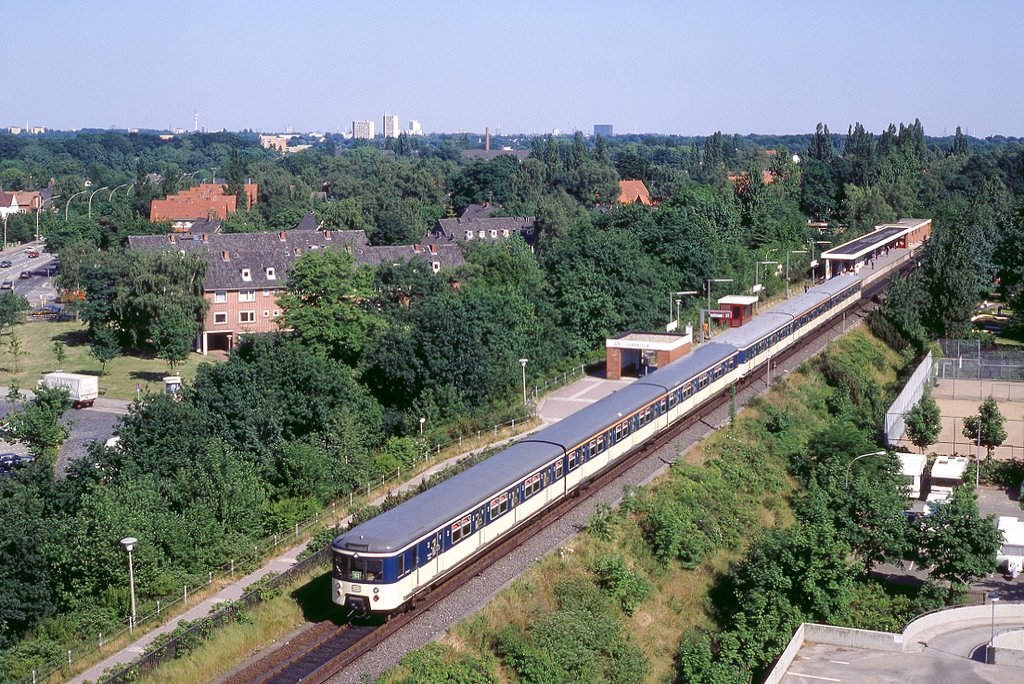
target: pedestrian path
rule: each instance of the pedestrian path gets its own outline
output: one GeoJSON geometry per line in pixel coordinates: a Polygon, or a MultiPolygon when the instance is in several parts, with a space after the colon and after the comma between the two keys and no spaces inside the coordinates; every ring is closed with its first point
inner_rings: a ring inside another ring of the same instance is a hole
{"type": "MultiPolygon", "coordinates": [[[[72,684],[97,681],[105,671],[127,663],[137,657],[159,637],[176,629],[181,621],[193,621],[207,616],[217,604],[239,599],[251,585],[271,573],[281,573],[296,563],[296,559],[309,543],[304,541],[283,551],[256,570],[242,577],[214,594],[195,603],[186,611],[148,632],[122,649],[108,656],[92,667],[70,680],[72,684]]],[[[433,465],[413,478],[378,496],[369,503],[377,505],[390,493],[400,493],[416,487],[422,482],[452,463],[475,453],[519,439],[552,423],[562,419],[586,405],[595,402],[629,383],[631,379],[611,381],[596,377],[587,376],[544,397],[538,404],[537,413],[540,423],[530,430],[474,450],[459,454],[433,465]]],[[[346,517],[339,522],[346,526],[352,517],[346,517]]]]}

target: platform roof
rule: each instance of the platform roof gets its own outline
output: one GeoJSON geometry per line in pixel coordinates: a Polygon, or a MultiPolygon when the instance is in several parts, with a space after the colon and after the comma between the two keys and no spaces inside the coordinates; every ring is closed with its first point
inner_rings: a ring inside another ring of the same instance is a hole
{"type": "Polygon", "coordinates": [[[894,225],[888,225],[861,237],[822,253],[820,258],[835,260],[853,260],[859,258],[872,251],[888,244],[913,231],[913,227],[894,225]]]}
{"type": "Polygon", "coordinates": [[[717,301],[719,305],[745,305],[743,306],[751,305],[758,301],[758,296],[742,295],[729,295],[719,298],[717,301]]]}
{"type": "Polygon", "coordinates": [[[969,461],[964,457],[941,457],[933,463],[931,476],[934,478],[958,478],[962,477],[969,461]]]}
{"type": "Polygon", "coordinates": [[[906,476],[921,476],[925,468],[927,459],[924,454],[904,453],[898,453],[897,456],[901,464],[902,474],[906,476]]]}

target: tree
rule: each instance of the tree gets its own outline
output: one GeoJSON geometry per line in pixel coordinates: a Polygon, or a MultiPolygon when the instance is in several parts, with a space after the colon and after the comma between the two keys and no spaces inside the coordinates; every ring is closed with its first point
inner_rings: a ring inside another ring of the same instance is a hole
{"type": "Polygon", "coordinates": [[[17,335],[12,332],[10,336],[9,345],[9,350],[13,360],[13,369],[15,373],[20,372],[20,358],[25,354],[25,350],[22,347],[20,339],[17,335]]]}
{"type": "Polygon", "coordinates": [[[905,417],[906,432],[913,444],[921,449],[923,453],[926,448],[936,442],[941,431],[941,411],[931,394],[930,390],[926,387],[921,398],[911,409],[905,417]]]}
{"type": "Polygon", "coordinates": [[[106,364],[119,356],[122,351],[115,331],[109,325],[89,325],[89,352],[95,359],[101,363],[101,376],[105,374],[105,368],[106,364]]]}
{"type": "Polygon", "coordinates": [[[52,351],[53,351],[56,363],[56,367],[58,370],[63,369],[64,363],[67,359],[66,345],[62,342],[58,340],[53,342],[52,351]]]}
{"type": "Polygon", "coordinates": [[[67,389],[40,387],[35,390],[35,396],[32,401],[9,414],[9,430],[16,439],[27,444],[36,456],[54,459],[60,447],[70,434],[69,428],[60,422],[60,418],[70,408],[72,403],[67,389]]]}
{"type": "Polygon", "coordinates": [[[322,348],[331,356],[353,365],[360,360],[372,336],[372,332],[377,324],[376,318],[366,311],[363,304],[371,298],[372,270],[365,268],[357,268],[350,254],[340,251],[306,252],[292,267],[288,275],[287,290],[278,298],[284,312],[282,324],[292,328],[306,341],[322,348]]]}
{"type": "Polygon", "coordinates": [[[987,459],[992,457],[994,448],[1001,445],[1005,440],[1007,436],[1005,428],[1005,418],[1001,413],[994,397],[990,394],[979,407],[979,411],[977,415],[967,417],[963,419],[964,428],[962,434],[969,439],[986,447],[987,451],[987,459]]]}
{"type": "Polygon", "coordinates": [[[931,576],[951,582],[949,597],[953,596],[959,584],[964,585],[996,569],[995,556],[1000,547],[1002,536],[995,523],[994,516],[981,517],[977,505],[977,498],[973,488],[967,485],[961,485],[955,489],[951,498],[947,501],[939,504],[933,514],[923,518],[918,544],[922,555],[922,565],[931,566],[931,576]]]}
{"type": "Polygon", "coordinates": [[[188,358],[194,340],[199,327],[198,322],[190,317],[179,307],[168,307],[154,323],[152,332],[154,345],[158,357],[166,361],[171,370],[188,358]]]}
{"type": "Polygon", "coordinates": [[[44,511],[45,499],[35,487],[18,481],[0,482],[0,586],[4,587],[0,595],[0,648],[5,648],[34,625],[53,608],[53,598],[48,586],[49,567],[43,542],[48,536],[48,523],[44,511]]]}
{"type": "Polygon", "coordinates": [[[968,145],[966,136],[963,133],[960,126],[957,126],[951,151],[951,155],[957,157],[964,157],[969,156],[970,152],[968,145]]]}
{"type": "Polygon", "coordinates": [[[7,328],[24,321],[25,315],[31,308],[27,299],[11,290],[7,290],[0,293],[0,333],[6,332],[7,328]]]}

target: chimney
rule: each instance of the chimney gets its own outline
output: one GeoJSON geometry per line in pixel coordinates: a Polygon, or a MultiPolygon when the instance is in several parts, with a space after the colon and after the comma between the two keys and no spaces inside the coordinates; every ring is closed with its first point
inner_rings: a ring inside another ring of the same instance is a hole
{"type": "Polygon", "coordinates": [[[287,237],[286,232],[282,231],[278,233],[280,242],[281,241],[286,241],[287,237]]]}
{"type": "Polygon", "coordinates": [[[325,230],[324,233],[325,240],[330,241],[332,240],[332,234],[331,230],[325,230]]]}
{"type": "Polygon", "coordinates": [[[176,243],[176,236],[172,233],[168,235],[169,241],[172,243],[176,243]]]}
{"type": "Polygon", "coordinates": [[[415,244],[413,245],[414,253],[420,253],[421,251],[421,247],[419,244],[415,244]]]}
{"type": "Polygon", "coordinates": [[[231,261],[230,260],[230,256],[229,251],[226,250],[222,250],[222,261],[227,262],[231,261]]]}
{"type": "Polygon", "coordinates": [[[209,240],[209,235],[206,233],[202,233],[201,238],[202,242],[207,243],[209,240]]]}
{"type": "Polygon", "coordinates": [[[437,254],[437,248],[436,244],[430,244],[429,246],[429,250],[431,254],[437,254]]]}
{"type": "Polygon", "coordinates": [[[485,151],[490,151],[490,138],[489,127],[485,128],[485,151]]]}

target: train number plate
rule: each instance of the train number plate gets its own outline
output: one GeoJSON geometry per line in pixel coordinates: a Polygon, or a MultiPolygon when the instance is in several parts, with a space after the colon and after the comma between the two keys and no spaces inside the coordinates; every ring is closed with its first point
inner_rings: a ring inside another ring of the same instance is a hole
{"type": "Polygon", "coordinates": [[[357,585],[352,585],[351,588],[352,593],[361,593],[361,586],[357,585]]]}

